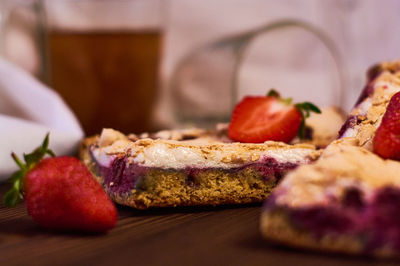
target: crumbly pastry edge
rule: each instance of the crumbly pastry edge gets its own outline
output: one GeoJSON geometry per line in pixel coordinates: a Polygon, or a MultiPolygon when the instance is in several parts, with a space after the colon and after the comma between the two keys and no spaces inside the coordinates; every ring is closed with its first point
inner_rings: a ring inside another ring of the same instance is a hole
{"type": "MultiPolygon", "coordinates": [[[[363,253],[363,244],[362,239],[359,239],[353,236],[345,235],[339,235],[329,234],[325,235],[320,238],[313,237],[309,232],[303,231],[294,227],[289,221],[286,214],[283,210],[276,210],[272,212],[262,212],[260,222],[260,230],[263,237],[268,240],[274,243],[300,249],[314,251],[321,251],[326,253],[337,254],[337,253],[351,255],[358,255],[363,253]]],[[[374,251],[373,253],[365,255],[381,257],[392,257],[397,255],[388,247],[384,247],[374,251]]]]}
{"type": "Polygon", "coordinates": [[[144,166],[166,168],[177,168],[191,167],[230,168],[240,166],[244,163],[249,162],[255,162],[267,157],[273,158],[279,162],[285,163],[287,162],[296,163],[304,159],[312,161],[318,158],[321,152],[320,150],[316,150],[315,146],[308,144],[289,145],[285,143],[269,141],[264,143],[255,144],[251,143],[224,143],[217,140],[211,140],[207,138],[200,138],[188,141],[181,141],[158,139],[145,139],[131,140],[121,133],[111,129],[104,129],[98,140],[96,147],[92,152],[102,166],[109,164],[110,156],[127,156],[130,161],[144,166]]]}
{"type": "Polygon", "coordinates": [[[95,136],[84,139],[81,143],[79,154],[80,158],[93,174],[95,179],[104,187],[107,193],[113,201],[120,204],[130,206],[139,209],[146,209],[152,207],[165,207],[210,205],[212,206],[226,204],[235,204],[260,203],[266,198],[274,186],[270,184],[265,183],[264,187],[255,192],[252,191],[245,196],[230,192],[232,194],[227,194],[221,198],[220,192],[216,191],[215,195],[210,194],[205,198],[195,196],[182,193],[182,195],[178,195],[170,196],[168,191],[164,191],[159,195],[154,196],[145,192],[143,193],[135,193],[136,191],[132,189],[131,193],[121,194],[115,193],[108,191],[104,184],[104,178],[97,174],[97,166],[89,152],[89,146],[98,142],[99,136],[95,136]]]}
{"type": "Polygon", "coordinates": [[[373,89],[373,93],[364,99],[350,111],[349,117],[356,117],[360,122],[351,129],[347,129],[343,137],[355,137],[359,140],[360,145],[372,151],[372,142],[375,131],[379,126],[388,104],[391,98],[396,92],[400,91],[400,60],[393,62],[385,62],[372,67],[369,71],[369,75],[372,79],[368,81],[367,86],[372,87],[373,89]]]}
{"type": "MultiPolygon", "coordinates": [[[[291,223],[284,209],[279,207],[271,210],[263,210],[260,220],[260,231],[265,238],[276,243],[305,250],[322,251],[326,253],[337,253],[353,255],[365,254],[364,248],[362,240],[356,236],[351,236],[343,234],[326,234],[319,238],[313,236],[310,231],[301,230],[291,223]]],[[[382,63],[371,68],[369,72],[370,80],[370,85],[374,87],[373,94],[366,98],[351,111],[350,116],[355,116],[362,121],[351,133],[351,129],[345,137],[355,137],[355,139],[343,139],[336,142],[332,145],[340,144],[342,142],[353,142],[353,146],[360,146],[370,150],[372,149],[372,141],[375,131],[379,126],[387,105],[393,94],[400,90],[400,61],[382,63]],[[385,92],[389,87],[390,93],[385,92]]],[[[399,256],[390,247],[384,246],[367,255],[382,257],[388,257],[399,256]]],[[[372,187],[378,186],[379,187],[389,182],[373,182],[369,182],[372,187]]],[[[297,168],[291,175],[298,173],[302,170],[297,168]]],[[[370,153],[362,148],[358,148],[365,153],[370,153]]],[[[324,155],[323,153],[319,160],[324,160],[324,155]]],[[[394,164],[389,160],[384,163],[394,164]]],[[[283,180],[288,182],[291,178],[283,180]]],[[[278,189],[283,185],[281,184],[278,189]]]]}
{"type": "MultiPolygon", "coordinates": [[[[155,197],[152,195],[146,195],[146,193],[137,193],[133,190],[129,193],[125,194],[111,193],[105,186],[103,177],[97,174],[97,166],[90,154],[89,149],[91,145],[99,143],[99,136],[93,136],[82,140],[79,152],[80,158],[88,167],[93,174],[95,179],[105,188],[111,199],[120,204],[135,207],[133,208],[144,209],[151,207],[169,207],[181,205],[180,203],[184,200],[186,206],[209,205],[232,204],[240,204],[262,202],[274,187],[267,183],[263,188],[263,194],[259,191],[245,197],[242,195],[237,195],[234,193],[225,197],[211,195],[205,198],[191,197],[189,201],[187,197],[182,199],[179,197],[185,197],[185,194],[176,196],[171,201],[171,197],[167,195],[168,191],[162,193],[161,197],[155,197]]],[[[295,147],[305,147],[311,150],[307,159],[311,161],[314,160],[320,156],[321,152],[320,150],[315,150],[313,146],[300,144],[295,147]]],[[[263,149],[268,149],[272,146],[276,148],[282,147],[287,148],[291,146],[281,143],[270,143],[269,145],[265,145],[263,149]]],[[[253,144],[244,144],[252,146],[253,144]]]]}
{"type": "MultiPolygon", "coordinates": [[[[271,141],[267,141],[263,143],[243,143],[239,142],[225,143],[205,138],[204,142],[196,142],[184,141],[173,139],[163,139],[159,138],[155,139],[145,138],[133,139],[115,130],[108,128],[103,130],[100,136],[89,137],[90,140],[97,137],[100,148],[111,147],[116,143],[121,142],[121,145],[126,145],[131,144],[137,146],[147,147],[156,144],[161,143],[166,145],[171,148],[183,147],[187,147],[192,149],[212,151],[214,150],[219,152],[224,150],[227,147],[232,147],[238,151],[236,152],[244,152],[269,149],[291,149],[296,148],[315,149],[315,146],[311,144],[305,144],[303,143],[292,145],[281,142],[271,141]]],[[[109,151],[118,153],[118,151],[113,151],[109,151]]],[[[202,135],[206,137],[206,134],[202,135]]]]}
{"type": "MultiPolygon", "coordinates": [[[[384,160],[362,147],[357,146],[358,142],[357,138],[345,138],[336,141],[329,146],[321,156],[319,160],[314,163],[309,165],[301,166],[286,177],[275,190],[277,206],[272,209],[264,209],[260,219],[260,231],[265,238],[271,241],[284,245],[307,250],[322,251],[330,253],[355,254],[356,255],[362,254],[380,257],[388,257],[399,256],[388,246],[384,246],[373,251],[369,254],[365,253],[362,239],[354,235],[350,236],[345,234],[326,234],[319,238],[314,237],[311,231],[298,229],[292,224],[287,216],[286,208],[298,208],[322,204],[318,199],[319,191],[312,190],[315,195],[310,194],[310,191],[303,193],[304,196],[299,197],[299,193],[293,193],[311,185],[318,184],[318,180],[313,172],[307,171],[315,168],[326,176],[325,181],[334,178],[327,172],[321,170],[326,168],[331,169],[340,182],[356,181],[357,182],[363,181],[366,189],[381,188],[387,185],[391,185],[400,186],[400,182],[392,182],[391,180],[397,180],[396,176],[400,169],[400,163],[392,160],[384,160]],[[361,171],[368,171],[368,168],[375,168],[379,169],[387,167],[391,169],[378,179],[372,179],[368,176],[361,180],[365,175],[358,176],[356,175],[343,175],[345,169],[349,169],[351,162],[341,168],[340,163],[334,163],[331,159],[342,154],[349,159],[356,158],[358,151],[362,159],[366,159],[365,168],[361,171]],[[292,188],[286,193],[285,188],[292,188]],[[311,178],[308,183],[306,178],[311,178]],[[294,184],[290,181],[296,181],[294,184]],[[283,194],[280,193],[283,188],[283,194]]],[[[320,184],[322,190],[326,187],[329,182],[320,184]]],[[[338,195],[344,187],[337,187],[338,195]]]]}

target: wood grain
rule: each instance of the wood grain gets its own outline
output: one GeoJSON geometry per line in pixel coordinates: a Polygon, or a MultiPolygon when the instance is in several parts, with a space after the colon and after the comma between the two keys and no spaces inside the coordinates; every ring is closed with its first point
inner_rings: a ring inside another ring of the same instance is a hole
{"type": "MultiPolygon", "coordinates": [[[[278,247],[264,241],[260,236],[258,228],[258,221],[261,207],[258,205],[217,207],[160,209],[141,211],[119,206],[119,219],[117,227],[107,234],[95,235],[50,232],[39,227],[27,216],[24,204],[20,204],[16,207],[11,209],[0,205],[0,265],[115,265],[119,264],[138,265],[290,265],[396,265],[395,261],[378,261],[373,259],[317,254],[278,247]]],[[[0,196],[4,195],[5,185],[0,185],[0,196]]]]}

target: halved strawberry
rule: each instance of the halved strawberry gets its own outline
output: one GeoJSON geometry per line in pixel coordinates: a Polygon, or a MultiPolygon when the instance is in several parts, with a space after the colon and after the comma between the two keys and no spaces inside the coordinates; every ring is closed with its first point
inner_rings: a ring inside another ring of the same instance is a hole
{"type": "Polygon", "coordinates": [[[229,136],[233,141],[259,143],[270,140],[276,141],[289,142],[297,135],[304,137],[305,122],[305,118],[309,116],[310,111],[320,113],[318,107],[308,102],[296,104],[292,104],[292,99],[282,99],[275,90],[271,90],[267,96],[246,96],[234,109],[228,131],[229,136]]]}
{"type": "Polygon", "coordinates": [[[374,137],[373,142],[373,148],[374,152],[383,158],[387,159],[391,159],[400,160],[400,91],[392,96],[382,120],[381,124],[377,130],[374,137]]]}

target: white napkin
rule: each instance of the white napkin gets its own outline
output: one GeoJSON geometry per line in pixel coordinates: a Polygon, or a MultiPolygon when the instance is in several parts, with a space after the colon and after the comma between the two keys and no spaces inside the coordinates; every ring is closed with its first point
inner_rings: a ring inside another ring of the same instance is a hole
{"type": "Polygon", "coordinates": [[[9,176],[17,167],[10,155],[13,150],[20,157],[24,152],[29,153],[41,144],[47,132],[50,132],[50,148],[58,155],[63,155],[72,154],[76,152],[78,145],[84,134],[78,121],[70,109],[56,92],[42,84],[29,74],[20,68],[5,60],[0,57],[0,181],[6,180],[9,176]]]}

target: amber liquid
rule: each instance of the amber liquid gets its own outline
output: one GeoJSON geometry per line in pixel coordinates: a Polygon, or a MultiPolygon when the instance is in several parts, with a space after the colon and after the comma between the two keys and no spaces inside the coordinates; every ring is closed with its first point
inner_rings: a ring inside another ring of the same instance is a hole
{"type": "Polygon", "coordinates": [[[99,133],[103,127],[111,127],[126,133],[135,133],[152,130],[151,118],[158,86],[158,74],[162,35],[159,31],[137,32],[49,32],[49,55],[50,85],[59,92],[75,113],[80,121],[86,134],[90,135],[99,133]]]}

